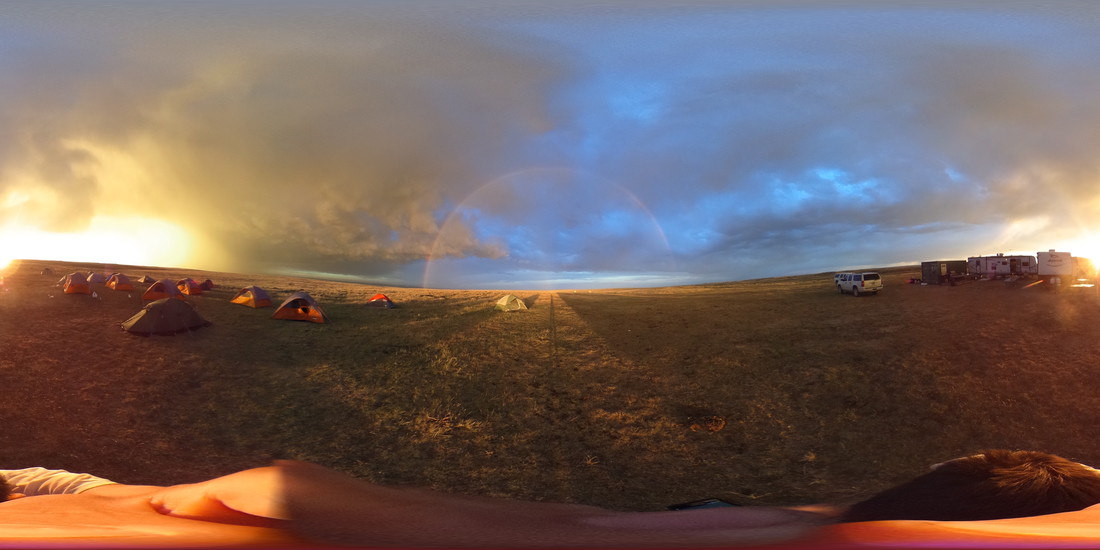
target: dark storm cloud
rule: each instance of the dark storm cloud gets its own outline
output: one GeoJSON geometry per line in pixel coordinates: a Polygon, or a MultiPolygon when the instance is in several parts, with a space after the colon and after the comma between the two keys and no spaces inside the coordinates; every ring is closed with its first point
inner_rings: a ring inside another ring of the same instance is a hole
{"type": "MultiPolygon", "coordinates": [[[[163,6],[126,4],[109,4],[133,35],[94,35],[78,48],[58,50],[52,41],[8,42],[6,59],[17,59],[18,90],[3,101],[10,125],[4,164],[10,175],[45,183],[57,193],[48,201],[26,206],[57,218],[42,218],[47,229],[62,230],[86,223],[98,205],[126,203],[129,207],[174,220],[221,243],[244,266],[258,262],[348,260],[404,261],[429,255],[446,212],[485,180],[508,168],[503,161],[523,154],[518,136],[541,132],[548,124],[544,105],[560,67],[545,55],[533,61],[519,47],[508,51],[481,45],[477,36],[393,19],[378,23],[360,12],[361,27],[336,19],[302,29],[303,20],[287,17],[237,32],[257,11],[227,14],[220,5],[176,6],[183,14],[161,13],[163,6]],[[107,194],[104,180],[120,174],[94,170],[98,156],[131,153],[144,172],[125,194],[107,194]],[[231,25],[218,21],[203,9],[237,17],[231,25]]],[[[435,253],[445,255],[499,255],[468,232],[452,232],[435,253]]],[[[309,21],[306,6],[284,4],[309,21]]],[[[73,18],[83,11],[78,5],[61,6],[73,18]]]]}

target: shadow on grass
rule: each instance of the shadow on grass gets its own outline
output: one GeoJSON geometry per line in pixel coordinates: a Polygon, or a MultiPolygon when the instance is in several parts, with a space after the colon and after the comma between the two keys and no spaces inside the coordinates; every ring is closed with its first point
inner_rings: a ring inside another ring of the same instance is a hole
{"type": "Polygon", "coordinates": [[[528,308],[534,308],[538,302],[540,298],[541,294],[534,294],[521,299],[528,308]]]}
{"type": "MultiPolygon", "coordinates": [[[[778,283],[753,282],[758,291],[694,292],[690,290],[615,294],[560,294],[561,299],[620,357],[628,361],[637,378],[654,380],[660,387],[639,388],[638,399],[655,399],[670,420],[693,431],[685,435],[689,457],[717,457],[700,464],[740,495],[768,495],[768,499],[841,500],[868,494],[919,473],[930,464],[990,447],[1082,448],[1064,440],[1082,427],[1068,428],[1058,422],[1037,421],[1035,402],[1021,397],[1030,393],[1027,383],[1004,376],[1012,358],[994,340],[976,348],[966,331],[944,332],[941,325],[920,322],[932,318],[967,327],[966,311],[955,308],[958,297],[940,297],[935,301],[886,291],[876,300],[846,300],[811,280],[799,287],[794,279],[780,293],[778,283]],[[978,372],[974,365],[989,365],[992,354],[998,370],[978,372]]],[[[1083,400],[1081,390],[1064,379],[1056,393],[1083,400]]],[[[1031,365],[1043,371],[1058,370],[1058,364],[1031,365]]],[[[1033,376],[1024,369],[1009,367],[1016,375],[1033,376]]]]}

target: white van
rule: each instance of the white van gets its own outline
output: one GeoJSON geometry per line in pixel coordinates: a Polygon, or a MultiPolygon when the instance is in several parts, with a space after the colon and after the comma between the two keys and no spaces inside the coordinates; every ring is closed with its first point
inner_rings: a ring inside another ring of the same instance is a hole
{"type": "Polygon", "coordinates": [[[862,294],[875,294],[883,289],[883,283],[881,277],[877,272],[845,272],[834,274],[834,283],[839,293],[850,293],[854,296],[858,296],[862,294]]]}

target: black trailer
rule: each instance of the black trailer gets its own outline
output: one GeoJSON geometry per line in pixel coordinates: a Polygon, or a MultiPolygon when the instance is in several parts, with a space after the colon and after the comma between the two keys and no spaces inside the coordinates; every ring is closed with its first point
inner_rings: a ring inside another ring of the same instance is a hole
{"type": "Polygon", "coordinates": [[[967,268],[968,262],[965,260],[949,260],[947,261],[926,261],[921,263],[922,282],[928,284],[941,284],[950,283],[958,279],[964,278],[967,274],[967,268]]]}

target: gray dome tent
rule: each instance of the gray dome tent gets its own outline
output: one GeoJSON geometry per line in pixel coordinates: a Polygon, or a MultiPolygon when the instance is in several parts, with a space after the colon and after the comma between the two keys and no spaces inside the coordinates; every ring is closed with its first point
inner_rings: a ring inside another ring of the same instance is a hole
{"type": "Polygon", "coordinates": [[[169,335],[198,329],[212,324],[199,314],[191,304],[175,298],[162,298],[146,305],[142,310],[126,321],[121,324],[123,330],[137,335],[148,336],[152,334],[169,335]]]}
{"type": "Polygon", "coordinates": [[[513,295],[505,295],[496,302],[495,309],[505,311],[527,310],[528,308],[524,301],[513,295]]]}

